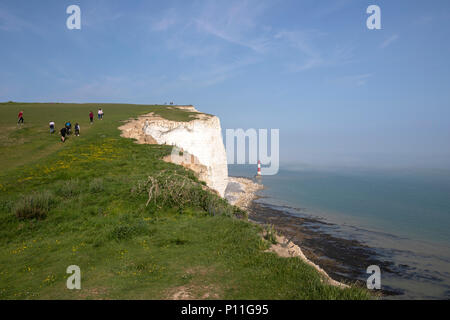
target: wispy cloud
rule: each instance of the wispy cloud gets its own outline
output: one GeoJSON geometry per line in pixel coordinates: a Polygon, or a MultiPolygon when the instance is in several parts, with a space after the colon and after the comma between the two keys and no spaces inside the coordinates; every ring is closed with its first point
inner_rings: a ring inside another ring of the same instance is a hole
{"type": "Polygon", "coordinates": [[[364,74],[350,75],[336,78],[331,81],[335,83],[343,85],[357,86],[361,86],[366,85],[368,81],[373,75],[372,73],[366,73],[364,74]]]}
{"type": "Polygon", "coordinates": [[[175,18],[165,18],[155,22],[153,25],[153,29],[157,31],[163,31],[168,29],[172,26],[176,24],[176,22],[175,18]]]}
{"type": "MultiPolygon", "coordinates": [[[[191,60],[197,67],[193,70],[184,73],[173,79],[184,85],[195,87],[206,87],[225,81],[238,75],[243,68],[256,63],[264,63],[270,61],[277,61],[280,65],[280,69],[293,73],[352,62],[353,56],[353,47],[348,45],[338,45],[330,39],[330,35],[317,29],[297,28],[293,29],[285,28],[269,24],[265,18],[274,3],[251,0],[230,1],[223,3],[198,2],[182,8],[178,7],[167,8],[150,21],[149,30],[156,36],[160,36],[162,42],[169,51],[181,58],[191,60]],[[239,63],[232,62],[232,57],[237,55],[241,58],[239,63]]],[[[341,9],[348,4],[348,0],[342,0],[337,6],[333,6],[331,12],[341,9]]],[[[328,8],[323,14],[329,14],[328,8]]]]}
{"type": "Polygon", "coordinates": [[[176,49],[181,56],[204,56],[208,53],[217,53],[220,48],[233,45],[248,49],[255,53],[262,53],[268,43],[270,36],[265,35],[270,32],[270,28],[259,24],[258,19],[268,5],[253,0],[233,1],[222,4],[218,3],[198,3],[187,8],[169,8],[150,22],[150,31],[163,33],[164,41],[169,49],[176,49]]]}
{"type": "Polygon", "coordinates": [[[65,79],[58,79],[59,82],[64,82],[65,86],[71,88],[66,92],[60,93],[57,95],[65,100],[77,102],[96,101],[106,102],[111,101],[123,101],[130,102],[129,97],[133,97],[133,102],[145,101],[149,96],[158,97],[169,96],[180,90],[202,89],[216,85],[234,77],[245,67],[258,62],[256,59],[244,59],[235,61],[225,64],[209,64],[208,68],[200,69],[194,72],[182,72],[177,75],[167,76],[163,74],[153,75],[125,74],[119,74],[104,76],[99,76],[84,82],[83,78],[74,80],[68,79],[70,86],[68,86],[65,79]]]}
{"type": "Polygon", "coordinates": [[[8,10],[0,7],[0,31],[11,32],[25,31],[34,33],[41,36],[45,36],[45,33],[39,25],[40,24],[33,24],[28,20],[22,18],[8,10]]]}
{"type": "Polygon", "coordinates": [[[164,39],[166,47],[170,50],[177,52],[178,55],[183,58],[201,58],[206,57],[210,58],[218,56],[221,52],[221,46],[219,45],[206,42],[194,42],[184,37],[182,32],[168,36],[165,40],[164,39]]]}
{"type": "Polygon", "coordinates": [[[325,42],[320,40],[328,35],[317,30],[300,30],[292,31],[279,31],[273,38],[284,41],[290,46],[299,51],[300,55],[297,60],[286,64],[287,67],[290,72],[299,72],[319,67],[329,66],[351,62],[353,57],[353,48],[350,46],[336,46],[333,48],[321,49],[316,43],[323,45],[325,42]]]}
{"type": "MultiPolygon", "coordinates": [[[[165,32],[163,40],[168,48],[176,50],[178,55],[186,57],[216,57],[225,61],[229,59],[223,59],[226,52],[235,52],[236,48],[248,49],[247,51],[242,50],[238,53],[244,57],[259,57],[268,61],[273,58],[282,60],[289,72],[299,72],[325,66],[346,63],[352,60],[352,48],[348,46],[337,46],[333,48],[327,34],[315,29],[280,29],[265,23],[265,15],[270,9],[273,3],[250,0],[228,2],[225,4],[207,3],[188,8],[193,11],[181,13],[174,8],[167,10],[156,20],[151,24],[151,30],[158,32],[165,32]]],[[[338,10],[348,4],[348,0],[342,0],[337,6],[333,6],[332,11],[338,10]]]]}
{"type": "Polygon", "coordinates": [[[165,31],[169,29],[171,27],[175,26],[181,19],[173,8],[167,10],[162,16],[157,19],[154,19],[151,24],[151,29],[155,31],[165,31]]]}
{"type": "Polygon", "coordinates": [[[267,34],[268,29],[263,27],[258,23],[258,19],[265,11],[268,7],[268,3],[264,3],[260,1],[248,1],[237,1],[233,2],[227,6],[209,5],[203,8],[200,15],[194,21],[198,31],[213,36],[230,43],[248,48],[256,52],[263,52],[268,44],[269,38],[267,34]]]}
{"type": "Polygon", "coordinates": [[[241,34],[233,32],[230,32],[225,29],[219,28],[214,24],[208,23],[210,22],[199,20],[195,20],[196,24],[198,28],[202,31],[226,41],[230,43],[251,49],[256,52],[263,52],[267,46],[268,42],[268,39],[264,37],[252,38],[243,38],[241,34]]]}
{"type": "Polygon", "coordinates": [[[259,61],[260,56],[265,54],[265,51],[271,40],[271,28],[260,24],[260,17],[267,7],[267,3],[262,4],[253,0],[246,0],[242,1],[233,1],[225,3],[198,3],[185,9],[175,8],[167,9],[156,19],[151,22],[150,30],[155,33],[161,33],[161,38],[167,49],[182,58],[189,58],[197,66],[194,70],[178,75],[174,80],[184,86],[195,87],[207,87],[227,80],[239,74],[240,70],[259,61]],[[233,59],[237,51],[239,56],[239,60],[233,59]]]}
{"type": "Polygon", "coordinates": [[[178,81],[180,81],[180,85],[184,86],[188,85],[192,87],[208,87],[219,83],[231,78],[235,76],[237,72],[243,68],[258,62],[258,60],[253,58],[247,59],[242,59],[226,64],[218,64],[210,66],[207,70],[201,71],[194,74],[183,74],[178,77],[178,81]]]}
{"type": "Polygon", "coordinates": [[[397,34],[393,34],[395,35],[392,35],[386,39],[381,43],[380,48],[384,49],[399,39],[399,35],[397,34]]]}
{"type": "Polygon", "coordinates": [[[311,30],[305,31],[299,30],[301,31],[281,31],[274,35],[274,39],[283,39],[287,40],[290,45],[300,50],[304,54],[309,56],[314,57],[319,55],[317,48],[314,47],[312,43],[312,39],[314,39],[324,35],[324,34],[316,30],[311,30]]]}
{"type": "Polygon", "coordinates": [[[350,77],[350,80],[354,82],[357,86],[361,86],[366,84],[369,78],[371,78],[373,75],[370,73],[366,74],[363,74],[350,77]]]}
{"type": "Polygon", "coordinates": [[[302,62],[294,62],[288,63],[288,67],[290,71],[294,72],[298,72],[306,70],[322,65],[324,61],[320,52],[312,43],[312,38],[315,38],[321,35],[318,31],[281,31],[274,35],[274,39],[282,40],[287,42],[287,44],[299,51],[303,56],[302,62]]]}

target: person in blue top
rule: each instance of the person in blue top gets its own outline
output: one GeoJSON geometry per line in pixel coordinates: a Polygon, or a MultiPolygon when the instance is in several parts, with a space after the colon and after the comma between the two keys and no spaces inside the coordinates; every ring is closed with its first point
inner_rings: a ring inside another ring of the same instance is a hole
{"type": "Polygon", "coordinates": [[[71,130],[72,126],[70,121],[67,121],[65,125],[66,131],[66,132],[69,136],[71,134],[71,130]]]}

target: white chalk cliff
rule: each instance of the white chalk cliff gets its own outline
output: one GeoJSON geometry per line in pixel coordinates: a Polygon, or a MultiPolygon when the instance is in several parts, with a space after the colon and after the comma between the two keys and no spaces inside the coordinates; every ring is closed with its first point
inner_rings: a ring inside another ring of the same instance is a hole
{"type": "Polygon", "coordinates": [[[140,117],[136,120],[131,120],[121,127],[123,137],[134,138],[139,143],[152,143],[172,145],[178,147],[173,149],[172,154],[164,159],[164,160],[180,164],[196,172],[200,180],[205,181],[208,186],[223,197],[228,183],[228,176],[227,159],[225,149],[223,142],[220,121],[218,117],[204,114],[199,112],[192,106],[171,106],[167,108],[176,108],[196,113],[193,119],[187,122],[167,120],[151,113],[140,117]]]}

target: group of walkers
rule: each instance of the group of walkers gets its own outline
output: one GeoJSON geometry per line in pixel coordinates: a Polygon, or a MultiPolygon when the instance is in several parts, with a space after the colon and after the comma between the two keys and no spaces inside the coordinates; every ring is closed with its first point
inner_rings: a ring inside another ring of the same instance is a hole
{"type": "MultiPolygon", "coordinates": [[[[72,134],[72,123],[69,121],[67,121],[64,126],[60,131],[61,139],[62,142],[65,142],[67,136],[72,134]]],[[[24,121],[23,114],[24,114],[23,110],[21,110],[18,115],[18,125],[23,125],[24,121]]],[[[51,134],[55,133],[55,122],[50,120],[49,124],[50,132],[51,134]]],[[[75,122],[74,131],[75,136],[79,136],[80,134],[80,126],[77,122],[76,124],[75,122]]],[[[98,110],[98,119],[103,121],[103,117],[104,113],[103,111],[100,107],[98,110]]],[[[94,115],[92,111],[90,111],[89,116],[90,120],[90,124],[93,124],[93,121],[94,115]]]]}
{"type": "MultiPolygon", "coordinates": [[[[104,113],[101,107],[100,109],[99,107],[98,112],[98,118],[99,120],[103,120],[103,115],[104,113]]],[[[94,115],[92,111],[90,111],[89,116],[90,120],[90,124],[93,124],[93,121],[94,115]]]]}
{"type": "MultiPolygon", "coordinates": [[[[65,142],[66,136],[72,134],[72,125],[70,121],[68,121],[64,124],[66,125],[60,130],[61,137],[61,141],[64,142],[65,142]]],[[[77,123],[76,122],[74,128],[75,132],[75,136],[79,136],[80,134],[80,125],[77,123]]],[[[50,121],[50,130],[52,134],[54,131],[54,123],[50,121]],[[52,129],[52,124],[53,123],[53,127],[52,129]]]]}

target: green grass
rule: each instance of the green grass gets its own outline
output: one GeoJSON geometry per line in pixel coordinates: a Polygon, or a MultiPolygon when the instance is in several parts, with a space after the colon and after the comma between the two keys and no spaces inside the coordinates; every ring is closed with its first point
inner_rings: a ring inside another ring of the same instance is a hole
{"type": "Polygon", "coordinates": [[[270,243],[261,237],[262,229],[232,215],[237,212],[216,196],[203,190],[193,174],[181,167],[159,160],[171,151],[169,146],[139,145],[128,139],[121,138],[118,128],[123,120],[153,111],[163,117],[179,121],[188,121],[194,114],[162,106],[102,104],[105,115],[103,122],[95,119],[93,126],[89,124],[88,113],[97,110],[97,104],[17,104],[4,103],[0,107],[0,299],[161,299],[188,296],[192,298],[223,299],[366,299],[371,297],[366,290],[358,288],[341,290],[324,284],[315,270],[297,258],[281,258],[265,251],[270,243]],[[180,184],[161,185],[161,190],[147,206],[148,194],[140,191],[151,176],[157,181],[166,174],[190,182],[190,187],[179,194],[189,194],[190,201],[179,201],[170,191],[172,187],[181,189],[180,184]],[[71,136],[63,145],[57,134],[51,135],[47,129],[49,120],[55,121],[59,130],[67,119],[81,124],[81,137],[71,136]],[[74,264],[80,266],[82,275],[81,290],[66,289],[66,267],[74,264]],[[37,218],[30,217],[20,218],[16,215],[17,209],[30,208],[33,198],[38,198],[45,214],[37,218]],[[25,125],[17,128],[16,117],[20,108],[24,110],[25,125]],[[210,206],[220,206],[222,215],[210,215],[210,206]]]}

